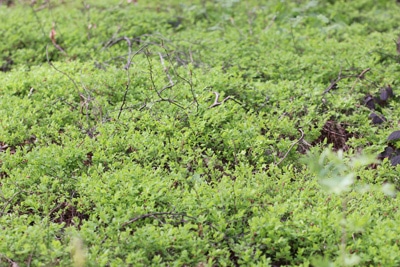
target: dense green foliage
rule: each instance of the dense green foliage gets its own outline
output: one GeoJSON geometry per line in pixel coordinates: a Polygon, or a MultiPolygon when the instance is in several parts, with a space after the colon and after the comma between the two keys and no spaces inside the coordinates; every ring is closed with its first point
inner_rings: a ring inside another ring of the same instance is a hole
{"type": "Polygon", "coordinates": [[[375,157],[386,148],[388,135],[398,129],[400,103],[397,96],[375,107],[375,113],[386,118],[381,124],[373,123],[364,99],[367,95],[376,96],[389,84],[398,95],[400,60],[396,45],[399,34],[400,6],[394,1],[293,1],[219,0],[117,1],[110,0],[54,1],[0,1],[0,70],[0,266],[334,266],[400,266],[400,231],[398,201],[388,183],[398,186],[398,166],[392,166],[388,160],[371,164],[371,157],[357,157],[360,152],[375,157]],[[337,155],[330,150],[346,151],[337,155]]]}

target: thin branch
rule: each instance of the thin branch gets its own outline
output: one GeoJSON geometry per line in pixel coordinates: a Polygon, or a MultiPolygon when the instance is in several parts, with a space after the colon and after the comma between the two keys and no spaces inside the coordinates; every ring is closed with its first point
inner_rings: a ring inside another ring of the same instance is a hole
{"type": "Polygon", "coordinates": [[[276,16],[274,16],[271,20],[269,24],[265,27],[263,31],[265,32],[266,31],[270,28],[271,28],[271,27],[274,23],[276,19],[276,16]]]}
{"type": "Polygon", "coordinates": [[[125,92],[124,94],[122,103],[118,114],[117,119],[119,119],[122,112],[124,106],[126,102],[127,94],[131,81],[129,73],[129,69],[125,70],[127,71],[127,75],[128,81],[126,84],[125,92]]]}
{"type": "Polygon", "coordinates": [[[359,80],[360,79],[364,79],[365,78],[365,74],[371,70],[371,68],[368,68],[364,70],[358,75],[359,80]]]}
{"type": "Polygon", "coordinates": [[[350,90],[352,91],[357,83],[359,81],[365,79],[365,74],[371,70],[371,68],[366,68],[368,69],[364,69],[360,74],[342,76],[342,69],[341,69],[337,78],[331,82],[329,86],[324,90],[323,94],[325,94],[332,90],[337,88],[337,83],[343,79],[353,78],[357,78],[356,79],[352,86],[350,90]]]}
{"type": "Polygon", "coordinates": [[[266,96],[264,102],[254,111],[257,113],[268,104],[269,100],[269,96],[266,96]]]}
{"type": "Polygon", "coordinates": [[[212,92],[215,94],[215,98],[214,103],[210,106],[208,107],[211,108],[218,106],[222,104],[228,100],[231,99],[233,100],[233,97],[231,96],[229,96],[225,98],[220,102],[218,101],[220,94],[217,92],[212,92]]]}
{"type": "Polygon", "coordinates": [[[197,220],[197,218],[190,216],[189,216],[184,213],[163,212],[162,212],[155,212],[151,213],[145,214],[134,218],[122,224],[121,229],[123,229],[128,225],[135,222],[146,218],[159,216],[163,216],[180,217],[186,217],[193,220],[197,220]]]}
{"type": "Polygon", "coordinates": [[[163,69],[165,73],[168,78],[170,85],[173,86],[175,85],[174,82],[173,82],[171,77],[168,72],[168,68],[165,66],[164,59],[161,53],[159,51],[158,55],[159,54],[161,64],[163,67],[163,69]]]}
{"type": "Polygon", "coordinates": [[[0,254],[0,258],[5,258],[11,265],[9,266],[14,267],[19,267],[19,265],[15,262],[9,258],[2,254],[0,254]]]}
{"type": "MultiPolygon", "coordinates": [[[[55,212],[59,210],[60,210],[60,209],[64,204],[66,209],[69,205],[69,204],[65,202],[62,202],[57,205],[51,210],[49,212],[47,216],[48,217],[49,217],[55,212]]],[[[53,219],[52,221],[54,221],[53,219]]]]}
{"type": "Polygon", "coordinates": [[[53,67],[56,71],[62,74],[68,78],[74,85],[78,92],[79,94],[79,88],[76,83],[69,75],[62,71],[56,68],[53,63],[49,60],[48,50],[48,46],[46,44],[46,56],[48,64],[53,67]]]}
{"type": "Polygon", "coordinates": [[[15,193],[8,199],[4,205],[2,210],[0,214],[0,217],[4,215],[5,213],[5,211],[7,207],[16,196],[22,192],[17,192],[15,193]]]}
{"type": "Polygon", "coordinates": [[[43,37],[44,39],[46,35],[44,29],[44,28],[37,14],[37,10],[34,9],[33,4],[30,5],[30,6],[33,13],[40,27],[40,29],[43,35],[43,37]]]}
{"type": "Polygon", "coordinates": [[[106,47],[107,48],[113,45],[122,40],[124,39],[122,38],[118,38],[116,41],[115,39],[117,35],[121,29],[121,26],[119,26],[113,35],[105,44],[102,49],[103,51],[106,47]]]}
{"type": "MultiPolygon", "coordinates": [[[[134,53],[132,55],[131,51],[131,47],[129,50],[128,57],[128,61],[126,65],[124,67],[125,70],[128,70],[131,64],[134,57],[141,52],[141,51],[149,46],[149,44],[146,44],[143,46],[134,53]]],[[[128,44],[131,45],[131,43],[128,44]]]]}
{"type": "Polygon", "coordinates": [[[65,55],[67,55],[67,54],[63,48],[61,46],[57,44],[55,36],[56,36],[55,25],[54,21],[53,24],[52,28],[50,32],[49,38],[50,38],[53,45],[61,52],[65,55]]]}
{"type": "Polygon", "coordinates": [[[124,40],[127,42],[128,46],[128,55],[127,59],[128,57],[127,63],[124,68],[124,69],[128,70],[131,64],[131,61],[133,57],[131,57],[132,51],[132,44],[130,39],[126,37],[124,37],[124,40]]]}
{"type": "MultiPolygon", "coordinates": [[[[190,80],[188,80],[180,75],[176,70],[174,66],[172,66],[174,73],[177,77],[184,81],[189,85],[193,100],[196,104],[196,112],[198,112],[198,110],[199,104],[193,88],[192,76],[192,72],[193,71],[189,70],[190,74],[190,80]]],[[[164,45],[164,42],[162,42],[162,47],[166,53],[166,54],[168,58],[169,62],[171,62],[171,58],[167,50],[164,45]]],[[[189,51],[191,61],[193,61],[191,51],[189,51]]]]}
{"type": "Polygon", "coordinates": [[[130,75],[129,70],[131,64],[134,57],[144,49],[147,48],[148,44],[147,44],[143,46],[138,50],[134,53],[132,55],[132,44],[130,39],[126,37],[122,37],[117,40],[110,42],[112,43],[107,43],[105,47],[109,47],[122,40],[125,40],[128,44],[128,48],[127,63],[124,67],[124,68],[127,72],[127,77],[128,81],[127,81],[125,90],[121,105],[117,118],[119,119],[126,103],[127,94],[131,83],[130,75]]]}
{"type": "MultiPolygon", "coordinates": [[[[102,50],[106,48],[108,48],[120,42],[121,41],[126,41],[128,47],[127,62],[124,67],[125,70],[129,69],[132,62],[133,57],[135,56],[148,46],[150,45],[148,44],[146,44],[134,53],[132,55],[132,40],[134,40],[135,39],[131,39],[125,36],[115,39],[115,36],[119,29],[117,31],[109,41],[103,46],[102,50]]],[[[120,58],[122,56],[120,56],[116,58],[120,58]]]]}
{"type": "Polygon", "coordinates": [[[132,43],[130,39],[128,37],[124,36],[117,39],[114,39],[114,35],[104,46],[103,49],[106,48],[108,48],[118,43],[123,40],[127,42],[128,48],[127,62],[123,69],[127,70],[130,66],[134,55],[135,55],[143,49],[143,47],[132,56],[132,43]]]}
{"type": "Polygon", "coordinates": [[[153,89],[155,90],[157,94],[160,99],[160,101],[165,101],[175,105],[181,108],[181,109],[185,109],[184,107],[179,104],[175,101],[168,98],[165,98],[161,96],[161,94],[164,90],[174,87],[172,86],[175,86],[170,84],[164,87],[160,90],[157,90],[156,87],[153,75],[153,71],[151,61],[150,63],[149,52],[147,48],[146,51],[145,55],[147,60],[149,64],[149,70],[150,80],[152,84],[153,89]]]}
{"type": "Polygon", "coordinates": [[[300,128],[297,130],[301,133],[301,137],[299,139],[292,143],[292,144],[289,148],[287,152],[285,154],[276,165],[277,166],[287,157],[289,153],[296,144],[300,142],[304,139],[304,133],[302,129],[300,128]]]}
{"type": "Polygon", "coordinates": [[[190,48],[189,50],[189,55],[190,61],[193,65],[194,63],[192,52],[190,48]]]}
{"type": "Polygon", "coordinates": [[[342,68],[341,68],[338,76],[336,80],[331,81],[330,85],[324,90],[323,94],[325,94],[329,92],[330,90],[335,89],[337,88],[337,84],[340,80],[344,78],[343,76],[342,78],[342,68]]]}
{"type": "Polygon", "coordinates": [[[357,78],[354,83],[352,87],[351,86],[351,91],[352,91],[359,80],[363,80],[365,78],[365,74],[371,70],[371,68],[368,68],[364,70],[358,75],[357,74],[357,78]]]}

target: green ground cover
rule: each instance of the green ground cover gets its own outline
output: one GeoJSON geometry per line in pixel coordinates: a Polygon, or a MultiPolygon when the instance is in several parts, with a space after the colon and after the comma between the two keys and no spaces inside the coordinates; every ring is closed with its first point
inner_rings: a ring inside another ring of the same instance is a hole
{"type": "Polygon", "coordinates": [[[400,266],[400,214],[396,192],[399,185],[398,151],[400,46],[399,35],[400,5],[394,1],[258,1],[254,0],[122,1],[105,0],[71,1],[10,1],[0,1],[0,240],[0,266],[340,266],[400,266]]]}

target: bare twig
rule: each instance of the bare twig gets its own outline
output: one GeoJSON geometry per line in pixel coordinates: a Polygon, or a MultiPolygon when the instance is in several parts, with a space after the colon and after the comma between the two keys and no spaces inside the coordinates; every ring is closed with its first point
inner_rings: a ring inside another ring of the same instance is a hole
{"type": "Polygon", "coordinates": [[[119,119],[122,112],[124,106],[126,102],[127,93],[131,82],[129,73],[129,69],[127,69],[127,77],[128,81],[127,81],[124,95],[122,103],[118,114],[117,119],[119,119]]]}
{"type": "Polygon", "coordinates": [[[365,78],[365,74],[371,70],[371,68],[368,68],[364,70],[358,75],[359,80],[360,79],[364,79],[365,78]]]}
{"type": "MultiPolygon", "coordinates": [[[[54,212],[59,210],[62,206],[66,206],[64,207],[66,208],[70,206],[69,203],[65,202],[62,202],[60,203],[53,208],[53,209],[49,211],[47,217],[50,217],[54,212]]],[[[51,220],[54,221],[54,220],[55,219],[51,220]]]]}
{"type": "Polygon", "coordinates": [[[35,90],[33,87],[31,87],[28,95],[28,98],[31,97],[35,90]]]}
{"type": "Polygon", "coordinates": [[[297,130],[301,133],[301,137],[299,139],[292,143],[288,150],[285,154],[276,165],[278,165],[287,157],[289,153],[296,144],[300,142],[304,139],[304,133],[302,129],[300,128],[297,130]]]}
{"type": "Polygon", "coordinates": [[[271,20],[269,24],[265,27],[263,31],[265,32],[266,31],[270,28],[271,28],[271,27],[275,21],[276,20],[276,16],[274,16],[271,20]]]}
{"type": "Polygon", "coordinates": [[[124,37],[124,40],[127,42],[128,46],[128,58],[127,63],[124,68],[125,69],[127,70],[130,67],[132,58],[131,56],[132,52],[132,44],[130,39],[126,37],[124,37]]]}
{"type": "Polygon", "coordinates": [[[14,193],[4,204],[3,208],[0,214],[0,216],[3,216],[5,213],[5,211],[7,207],[12,201],[15,197],[21,193],[21,191],[14,193]]]}
{"type": "Polygon", "coordinates": [[[399,55],[400,53],[400,35],[399,37],[396,42],[396,40],[394,40],[394,41],[396,45],[396,50],[399,55]]]}
{"type": "Polygon", "coordinates": [[[357,83],[359,81],[365,79],[365,74],[371,70],[371,68],[366,68],[368,69],[364,69],[360,74],[346,75],[347,76],[342,75],[342,69],[341,69],[337,78],[331,82],[329,86],[324,90],[323,94],[325,94],[332,90],[337,88],[337,83],[343,79],[354,78],[356,78],[350,90],[352,91],[357,83]]]}
{"type": "MultiPolygon", "coordinates": [[[[196,96],[194,91],[192,79],[192,72],[193,71],[189,70],[190,78],[190,80],[187,79],[181,76],[176,70],[172,65],[172,67],[173,71],[176,76],[185,82],[189,85],[193,100],[196,104],[196,112],[198,112],[198,110],[199,104],[196,96]]],[[[162,42],[162,46],[168,58],[169,62],[171,62],[171,58],[165,46],[164,47],[164,42],[162,42]]],[[[190,50],[189,52],[191,61],[193,62],[192,54],[190,50]]]]}
{"type": "MultiPolygon", "coordinates": [[[[110,47],[118,43],[123,40],[127,42],[128,48],[127,62],[125,66],[124,65],[124,69],[128,69],[130,67],[133,56],[132,55],[132,43],[130,39],[128,37],[124,36],[117,39],[114,39],[114,37],[109,41],[106,44],[102,49],[110,47]]],[[[144,48],[140,48],[138,52],[135,53],[135,55],[140,51],[144,48]]]]}
{"type": "Polygon", "coordinates": [[[41,32],[42,32],[43,37],[44,39],[46,35],[44,29],[44,28],[37,14],[37,10],[34,9],[32,3],[30,6],[33,13],[40,27],[41,32]]]}
{"type": "Polygon", "coordinates": [[[123,229],[128,225],[134,222],[147,218],[152,217],[156,218],[158,216],[162,216],[181,217],[185,217],[193,220],[197,220],[197,218],[190,216],[189,216],[184,213],[163,212],[152,212],[154,213],[150,213],[139,216],[132,219],[122,224],[121,229],[123,229]]]}
{"type": "Polygon", "coordinates": [[[119,110],[117,118],[119,119],[126,103],[127,94],[131,83],[130,75],[129,70],[132,63],[133,58],[138,54],[144,49],[148,47],[148,44],[147,44],[143,46],[138,50],[134,53],[132,53],[132,43],[130,38],[124,36],[115,40],[114,41],[115,36],[118,32],[121,29],[119,28],[111,40],[107,42],[104,48],[109,47],[119,42],[120,41],[124,40],[126,41],[128,45],[128,49],[127,62],[124,68],[127,72],[127,81],[124,94],[122,101],[122,103],[119,110]]]}
{"type": "Polygon", "coordinates": [[[118,38],[117,40],[115,39],[117,35],[121,29],[121,25],[120,27],[119,25],[117,29],[111,38],[106,42],[102,49],[103,51],[106,47],[107,48],[117,43],[122,40],[124,39],[122,38],[118,38]]]}
{"type": "Polygon", "coordinates": [[[2,254],[0,254],[0,258],[5,258],[11,265],[9,266],[14,267],[19,267],[19,265],[15,262],[9,258],[2,254]]]}
{"type": "Polygon", "coordinates": [[[335,89],[337,88],[337,84],[342,78],[343,80],[342,71],[342,67],[339,72],[339,74],[337,78],[338,79],[336,79],[332,81],[331,82],[329,86],[324,90],[323,94],[325,94],[329,92],[330,90],[335,89]]]}
{"type": "Polygon", "coordinates": [[[165,72],[167,77],[168,77],[169,82],[171,86],[174,86],[174,82],[173,82],[171,77],[168,72],[168,68],[165,66],[164,59],[161,53],[159,51],[158,55],[159,54],[161,65],[163,66],[164,72],[165,72]]]}
{"type": "Polygon", "coordinates": [[[257,14],[254,9],[251,11],[247,12],[248,18],[249,30],[249,34],[252,35],[253,35],[253,27],[254,21],[257,17],[257,14]]]}
{"type": "Polygon", "coordinates": [[[62,47],[61,46],[57,44],[55,36],[56,36],[55,25],[54,21],[53,24],[53,25],[49,35],[49,37],[51,40],[53,45],[61,52],[66,55],[66,53],[62,47]]]}
{"type": "Polygon", "coordinates": [[[193,65],[194,63],[192,52],[190,48],[189,50],[189,55],[190,61],[193,65]]]}
{"type": "Polygon", "coordinates": [[[214,103],[210,106],[208,107],[211,108],[212,108],[220,105],[227,101],[227,100],[232,99],[234,98],[231,96],[226,97],[220,102],[218,101],[220,94],[217,92],[212,92],[215,94],[215,98],[214,103]]]}
{"type": "Polygon", "coordinates": [[[363,80],[365,78],[365,74],[371,70],[371,68],[368,68],[364,70],[357,76],[357,78],[354,83],[352,87],[351,86],[351,91],[352,91],[359,80],[363,80]]]}
{"type": "Polygon", "coordinates": [[[181,108],[182,109],[186,109],[181,105],[179,104],[175,101],[169,98],[165,98],[161,95],[164,90],[171,88],[175,85],[174,84],[170,84],[166,86],[159,90],[157,90],[154,79],[153,75],[153,71],[151,61],[150,63],[149,52],[147,48],[146,51],[145,55],[149,65],[149,70],[150,80],[152,84],[153,90],[155,90],[157,94],[160,99],[160,101],[165,101],[175,105],[181,108]]]}
{"type": "MultiPolygon", "coordinates": [[[[132,40],[135,40],[135,38],[131,39],[125,36],[119,38],[115,38],[115,36],[118,32],[120,29],[120,27],[110,40],[106,42],[102,49],[108,48],[122,41],[126,41],[126,42],[128,46],[127,63],[126,64],[124,67],[125,70],[129,69],[130,65],[132,64],[132,60],[134,56],[135,56],[139,53],[145,48],[151,44],[146,44],[144,45],[138,50],[134,53],[132,55],[132,40]]],[[[122,56],[120,56],[116,58],[120,58],[122,56]]]]}
{"type": "Polygon", "coordinates": [[[48,50],[48,46],[46,46],[46,56],[48,64],[53,67],[56,71],[62,74],[68,78],[74,85],[78,92],[79,94],[79,88],[76,83],[69,75],[62,71],[56,68],[53,63],[49,60],[48,50]]]}
{"type": "Polygon", "coordinates": [[[266,106],[269,101],[269,96],[266,96],[264,102],[254,111],[257,113],[263,108],[266,106]]]}

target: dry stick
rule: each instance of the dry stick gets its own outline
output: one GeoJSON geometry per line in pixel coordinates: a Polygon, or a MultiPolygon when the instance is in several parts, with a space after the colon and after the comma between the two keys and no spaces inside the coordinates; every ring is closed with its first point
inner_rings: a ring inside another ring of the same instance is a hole
{"type": "Polygon", "coordinates": [[[257,113],[263,108],[266,106],[269,100],[269,96],[266,96],[264,102],[254,111],[257,113]]]}
{"type": "Polygon", "coordinates": [[[338,77],[336,80],[332,81],[325,91],[324,90],[323,94],[329,93],[328,92],[336,87],[338,82],[343,79],[355,77],[356,79],[353,85],[350,90],[352,91],[359,80],[363,80],[365,78],[365,74],[371,70],[371,68],[366,68],[368,69],[364,69],[360,74],[356,75],[342,76],[342,70],[340,70],[338,77]]]}
{"type": "Polygon", "coordinates": [[[102,49],[103,51],[106,47],[107,48],[117,43],[122,40],[124,39],[120,38],[119,37],[116,41],[115,39],[117,35],[121,29],[121,27],[119,26],[113,35],[105,44],[102,49]]]}
{"type": "Polygon", "coordinates": [[[164,72],[165,72],[167,77],[168,77],[170,85],[172,85],[173,87],[174,83],[175,82],[173,82],[171,77],[168,72],[168,68],[165,66],[164,59],[161,53],[159,51],[158,55],[159,54],[161,64],[163,67],[164,72]]]}
{"type": "Polygon", "coordinates": [[[49,60],[48,51],[48,45],[46,45],[46,56],[48,64],[53,67],[56,71],[62,74],[67,77],[71,82],[72,80],[72,82],[76,88],[79,94],[79,88],[76,83],[69,75],[62,71],[56,68],[53,63],[49,60]]]}
{"type": "MultiPolygon", "coordinates": [[[[122,103],[118,114],[117,119],[119,119],[122,112],[124,105],[125,107],[127,95],[129,87],[131,82],[129,70],[130,66],[134,56],[135,56],[145,48],[149,45],[145,45],[138,50],[132,55],[131,54],[131,47],[129,47],[128,62],[125,66],[124,69],[127,71],[127,75],[128,81],[126,85],[125,92],[124,94],[122,103]]],[[[131,45],[130,41],[129,44],[131,45]]]]}
{"type": "Polygon", "coordinates": [[[65,55],[67,55],[67,54],[64,49],[60,48],[62,47],[58,45],[55,41],[56,40],[52,40],[53,45],[61,52],[65,55]]]}
{"type": "Polygon", "coordinates": [[[29,256],[27,262],[26,266],[29,267],[31,266],[32,258],[33,260],[33,255],[34,251],[32,251],[29,256]]]}
{"type": "Polygon", "coordinates": [[[217,92],[212,92],[215,94],[215,98],[214,103],[210,106],[208,107],[211,108],[218,106],[222,104],[226,101],[230,99],[233,99],[232,96],[229,96],[225,98],[220,102],[218,102],[218,101],[220,94],[217,92]]]}
{"type": "Polygon", "coordinates": [[[149,52],[147,48],[146,51],[145,55],[149,65],[149,70],[150,80],[152,84],[153,88],[156,92],[161,101],[165,101],[177,106],[181,108],[181,109],[185,109],[184,107],[179,104],[175,101],[168,98],[163,98],[161,95],[161,93],[165,90],[169,88],[171,88],[175,85],[168,85],[164,87],[160,90],[158,91],[156,88],[155,82],[154,81],[152,65],[150,61],[149,54],[148,56],[149,52]]]}
{"type": "Polygon", "coordinates": [[[44,28],[37,14],[37,11],[34,9],[32,3],[30,6],[33,13],[37,21],[40,26],[40,29],[42,33],[44,38],[45,38],[46,34],[45,33],[44,28]]]}
{"type": "MultiPolygon", "coordinates": [[[[161,99],[165,99],[162,97],[161,98],[161,93],[168,89],[173,87],[174,86],[175,86],[174,82],[171,79],[171,78],[168,73],[168,70],[165,68],[164,61],[163,57],[161,55],[161,65],[163,65],[164,71],[167,76],[169,81],[169,85],[165,86],[158,91],[156,89],[156,91],[158,95],[161,99]]],[[[153,84],[154,86],[154,83],[153,84]]]]}
{"type": "Polygon", "coordinates": [[[292,144],[288,150],[285,154],[283,158],[281,158],[281,160],[275,165],[277,166],[284,160],[295,145],[303,140],[304,136],[304,133],[302,129],[300,127],[298,130],[301,134],[301,136],[296,142],[292,143],[292,144]]]}
{"type": "Polygon", "coordinates": [[[144,47],[143,47],[140,49],[132,56],[132,43],[130,39],[128,37],[124,36],[119,38],[115,40],[112,39],[114,39],[114,35],[104,46],[103,49],[106,48],[110,47],[118,43],[123,40],[127,42],[128,48],[127,62],[125,66],[124,67],[125,70],[129,69],[130,66],[134,55],[135,55],[141,51],[144,47]]]}
{"type": "MultiPolygon", "coordinates": [[[[192,70],[189,70],[190,76],[190,81],[188,81],[182,77],[180,78],[187,82],[190,86],[190,88],[194,102],[196,103],[196,112],[198,112],[198,110],[199,104],[193,88],[192,76],[193,74],[192,75],[192,70]]],[[[180,77],[179,74],[178,77],[180,77]]]]}
{"type": "Polygon", "coordinates": [[[117,119],[119,119],[122,112],[124,106],[126,102],[127,93],[130,85],[131,81],[129,73],[129,69],[127,69],[127,75],[128,81],[126,85],[125,92],[124,94],[122,103],[118,114],[117,119]]]}
{"type": "Polygon", "coordinates": [[[115,38],[115,34],[120,30],[118,29],[117,31],[109,41],[104,45],[102,50],[106,48],[110,47],[118,43],[123,40],[127,42],[128,48],[127,62],[125,66],[124,67],[125,70],[129,69],[130,66],[132,62],[133,57],[146,47],[147,45],[144,46],[137,51],[132,55],[132,41],[128,37],[124,36],[117,39],[113,39],[115,38]]]}
{"type": "Polygon", "coordinates": [[[43,5],[33,10],[36,12],[40,11],[46,8],[48,8],[48,4],[46,3],[43,4],[43,5]]]}
{"type": "Polygon", "coordinates": [[[365,74],[371,70],[371,68],[368,68],[364,70],[359,74],[361,75],[358,75],[359,80],[360,79],[364,79],[365,74]]]}
{"type": "MultiPolygon", "coordinates": [[[[51,215],[61,207],[66,204],[66,202],[62,202],[60,203],[47,213],[49,214],[46,216],[50,218],[51,215]]],[[[65,206],[67,207],[70,205],[68,204],[65,206]]],[[[52,221],[54,221],[53,219],[52,221]]]]}
{"type": "Polygon", "coordinates": [[[396,50],[399,55],[400,53],[400,35],[399,37],[396,41],[395,39],[394,41],[396,45],[396,50]]]}
{"type": "Polygon", "coordinates": [[[9,258],[2,254],[0,254],[0,259],[1,257],[6,259],[11,265],[11,267],[19,267],[19,265],[15,262],[9,258]]]}
{"type": "Polygon", "coordinates": [[[269,24],[265,27],[263,31],[265,32],[266,31],[270,28],[271,28],[271,27],[275,21],[276,20],[276,16],[274,16],[271,20],[269,24]]]}
{"type": "Polygon", "coordinates": [[[249,25],[249,34],[252,35],[253,35],[253,27],[254,21],[257,17],[257,15],[254,10],[249,12],[247,12],[248,18],[247,20],[249,25]]]}
{"type": "Polygon", "coordinates": [[[329,86],[327,86],[329,87],[325,89],[323,93],[324,94],[328,93],[329,91],[336,87],[338,82],[345,77],[342,77],[342,68],[341,68],[337,79],[331,82],[329,86]]]}
{"type": "MultiPolygon", "coordinates": [[[[176,76],[187,83],[190,87],[190,88],[194,102],[196,103],[196,112],[198,112],[198,110],[199,104],[193,88],[192,76],[192,72],[190,69],[190,80],[188,80],[180,75],[176,70],[174,66],[172,66],[173,71],[176,76]]],[[[166,53],[166,54],[168,58],[169,62],[171,62],[171,58],[166,48],[165,47],[163,41],[162,43],[162,47],[166,53]]],[[[190,58],[193,62],[192,54],[191,56],[191,51],[189,51],[190,55],[190,58]]]]}
{"type": "Polygon", "coordinates": [[[357,76],[357,78],[354,83],[353,86],[352,86],[350,91],[354,91],[353,90],[355,86],[359,80],[363,80],[365,78],[365,74],[371,70],[371,68],[368,68],[364,70],[357,76]]]}
{"type": "Polygon", "coordinates": [[[189,57],[192,64],[194,64],[194,62],[192,52],[190,48],[189,51],[189,57]]]}
{"type": "Polygon", "coordinates": [[[131,64],[131,62],[133,58],[132,56],[131,58],[132,50],[132,44],[130,39],[126,37],[124,37],[124,39],[128,44],[128,50],[127,63],[124,67],[125,70],[128,70],[131,64]]]}
{"type": "Polygon", "coordinates": [[[219,94],[218,92],[213,92],[216,96],[216,98],[214,102],[209,108],[213,108],[214,107],[222,104],[228,100],[231,100],[240,105],[244,110],[248,112],[249,110],[248,108],[244,107],[242,103],[235,99],[233,96],[229,96],[225,98],[220,102],[218,102],[219,94]]]}
{"type": "Polygon", "coordinates": [[[141,47],[141,48],[131,55],[129,53],[128,58],[128,62],[125,66],[124,69],[128,70],[134,57],[141,52],[143,52],[141,51],[149,46],[149,44],[147,44],[141,47]]]}
{"type": "Polygon", "coordinates": [[[184,213],[163,212],[162,212],[152,212],[154,213],[150,213],[139,216],[132,219],[122,224],[121,229],[124,229],[127,225],[142,219],[149,218],[149,217],[162,216],[167,215],[165,216],[180,217],[185,217],[189,218],[193,220],[197,220],[197,218],[190,216],[189,216],[184,213]]]}
{"type": "Polygon", "coordinates": [[[53,21],[53,26],[50,32],[49,38],[51,39],[53,45],[61,52],[65,55],[67,55],[67,53],[63,50],[65,49],[62,49],[60,45],[58,45],[55,38],[56,34],[56,32],[54,28],[55,28],[55,24],[53,21]]]}
{"type": "Polygon", "coordinates": [[[0,216],[3,216],[5,213],[5,211],[7,207],[16,196],[22,192],[17,192],[13,194],[6,202],[3,207],[3,209],[0,214],[0,216]]]}

